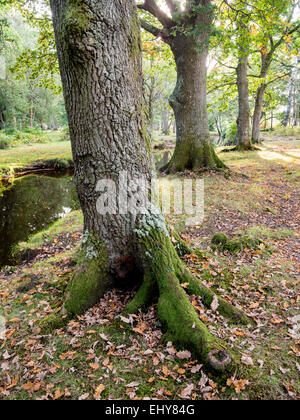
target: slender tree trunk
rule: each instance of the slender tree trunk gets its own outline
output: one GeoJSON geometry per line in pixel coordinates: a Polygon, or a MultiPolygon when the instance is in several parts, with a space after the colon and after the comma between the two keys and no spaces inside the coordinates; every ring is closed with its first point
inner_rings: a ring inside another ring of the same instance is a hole
{"type": "Polygon", "coordinates": [[[0,130],[4,129],[5,121],[5,116],[2,110],[0,108],[0,130]]]}
{"type": "MultiPolygon", "coordinates": [[[[148,83],[147,87],[148,86],[149,93],[148,98],[148,110],[149,128],[151,133],[153,132],[154,114],[154,104],[155,84],[155,77],[151,73],[149,85],[148,83]]],[[[153,59],[151,59],[150,65],[151,71],[153,67],[153,59]]]]}
{"type": "Polygon", "coordinates": [[[249,95],[248,72],[248,56],[242,55],[239,59],[239,63],[237,69],[237,75],[238,97],[239,106],[238,125],[238,144],[237,148],[241,150],[251,150],[252,146],[250,136],[250,116],[249,95]]]}
{"type": "Polygon", "coordinates": [[[162,133],[165,135],[169,135],[169,112],[166,105],[164,104],[163,103],[162,112],[162,133]]]}
{"type": "MultiPolygon", "coordinates": [[[[253,116],[252,131],[252,143],[260,143],[260,127],[265,94],[267,86],[263,81],[257,90],[256,94],[255,107],[253,116]]],[[[264,50],[261,51],[261,65],[260,78],[264,80],[267,76],[270,66],[272,62],[273,56],[275,49],[273,48],[266,54],[264,50]]]]}
{"type": "Polygon", "coordinates": [[[52,113],[51,117],[52,123],[52,129],[56,131],[57,129],[55,117],[52,113]]]}
{"type": "Polygon", "coordinates": [[[180,172],[186,170],[194,170],[206,168],[224,168],[224,165],[217,156],[211,143],[208,123],[207,102],[207,61],[208,49],[203,41],[199,46],[192,36],[177,35],[171,42],[171,46],[175,59],[177,67],[177,83],[174,91],[170,99],[170,104],[174,111],[176,123],[176,147],[172,158],[167,167],[163,169],[169,172],[180,172]]]}
{"type": "Polygon", "coordinates": [[[294,75],[292,75],[291,78],[289,85],[288,102],[286,111],[285,116],[282,122],[283,127],[287,127],[288,124],[290,120],[292,107],[293,103],[294,89],[295,80],[294,79],[294,75]]]}
{"type": "Polygon", "coordinates": [[[274,112],[275,111],[271,110],[271,127],[270,128],[272,132],[274,129],[274,112]]]}
{"type": "MultiPolygon", "coordinates": [[[[125,309],[125,313],[134,313],[157,298],[158,304],[158,316],[164,328],[172,340],[192,349],[211,368],[222,370],[232,367],[232,358],[218,338],[214,337],[200,320],[181,285],[185,282],[190,285],[187,292],[202,295],[205,305],[210,306],[215,297],[214,293],[188,272],[176,252],[173,243],[182,244],[181,238],[171,238],[164,219],[157,207],[146,203],[150,191],[141,185],[141,180],[150,181],[153,171],[149,138],[144,120],[145,107],[141,66],[141,48],[138,22],[134,0],[117,0],[107,5],[107,0],[87,0],[83,3],[73,0],[51,0],[51,5],[63,87],[69,123],[77,189],[84,216],[84,236],[83,245],[78,257],[77,269],[68,287],[64,308],[68,315],[79,314],[97,301],[107,288],[115,284],[126,283],[142,284],[137,293],[125,309]],[[132,201],[131,211],[124,207],[128,200],[132,201]],[[126,192],[131,180],[130,195],[126,192]],[[129,181],[123,180],[125,172],[129,181]]],[[[218,312],[238,322],[248,323],[249,319],[240,311],[218,296],[218,312]]]]}
{"type": "Polygon", "coordinates": [[[252,136],[252,142],[255,143],[259,143],[260,141],[260,129],[262,113],[263,105],[264,101],[264,97],[266,89],[266,85],[262,84],[257,90],[256,97],[254,113],[253,117],[252,136]]]}
{"type": "Polygon", "coordinates": [[[30,112],[30,127],[33,127],[34,123],[34,110],[32,106],[31,105],[30,112]]]}

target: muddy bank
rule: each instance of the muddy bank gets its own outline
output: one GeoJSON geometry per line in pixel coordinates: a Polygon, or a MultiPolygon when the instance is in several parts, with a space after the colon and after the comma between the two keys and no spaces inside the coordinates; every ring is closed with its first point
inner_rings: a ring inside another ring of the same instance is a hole
{"type": "Polygon", "coordinates": [[[34,174],[43,175],[43,174],[48,175],[57,173],[59,176],[63,173],[67,173],[72,175],[74,171],[74,162],[70,159],[51,159],[47,160],[38,160],[32,164],[25,167],[11,169],[6,172],[8,173],[1,173],[1,180],[3,181],[8,180],[12,178],[19,178],[23,176],[34,174]]]}

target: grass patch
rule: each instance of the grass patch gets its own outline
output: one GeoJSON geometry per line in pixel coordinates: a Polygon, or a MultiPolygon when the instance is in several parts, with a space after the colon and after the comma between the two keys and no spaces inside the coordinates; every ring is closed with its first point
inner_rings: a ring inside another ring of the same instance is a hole
{"type": "Polygon", "coordinates": [[[65,160],[66,161],[72,159],[71,147],[70,142],[66,141],[55,142],[39,144],[25,145],[23,144],[17,147],[6,150],[0,150],[0,174],[2,176],[13,173],[15,169],[29,166],[37,161],[45,161],[53,159],[65,160]]]}

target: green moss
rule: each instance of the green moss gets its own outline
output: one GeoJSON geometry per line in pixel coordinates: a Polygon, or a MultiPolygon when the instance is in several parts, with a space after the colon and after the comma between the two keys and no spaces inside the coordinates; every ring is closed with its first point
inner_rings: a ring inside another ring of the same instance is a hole
{"type": "Polygon", "coordinates": [[[208,308],[211,308],[212,303],[215,296],[217,296],[219,305],[217,309],[219,314],[229,319],[235,323],[240,323],[245,325],[254,323],[251,319],[247,317],[245,313],[241,310],[229,303],[224,299],[216,295],[212,290],[207,287],[195,277],[190,274],[186,269],[183,274],[184,281],[188,283],[187,289],[190,294],[201,296],[203,304],[208,308]]]}
{"type": "Polygon", "coordinates": [[[67,321],[67,318],[63,319],[60,315],[56,314],[52,314],[48,316],[39,321],[39,327],[41,328],[41,332],[44,334],[50,333],[56,329],[58,329],[62,328],[66,325],[67,321]]]}
{"type": "Polygon", "coordinates": [[[259,250],[265,247],[266,249],[266,244],[262,240],[247,235],[238,237],[237,239],[229,239],[225,234],[221,233],[217,233],[212,237],[211,244],[212,249],[215,250],[217,249],[222,252],[224,251],[228,251],[231,253],[237,253],[242,251],[245,249],[259,250]]]}
{"type": "Polygon", "coordinates": [[[155,296],[157,296],[157,287],[156,283],[151,275],[151,271],[150,273],[148,269],[144,275],[143,283],[134,297],[129,303],[124,310],[124,314],[134,314],[138,312],[138,310],[146,308],[152,303],[155,296]]]}
{"type": "Polygon", "coordinates": [[[170,173],[182,172],[186,170],[211,170],[215,169],[222,170],[226,169],[226,165],[220,160],[215,151],[213,145],[209,141],[201,140],[197,142],[194,137],[192,138],[185,138],[179,143],[176,146],[173,156],[168,164],[160,170],[170,173]],[[196,146],[197,143],[201,144],[200,146],[196,146]]]}
{"type": "Polygon", "coordinates": [[[64,31],[65,29],[67,35],[77,35],[81,34],[86,31],[91,20],[91,17],[88,12],[85,4],[80,0],[68,0],[67,2],[65,14],[65,26],[64,31]]]}
{"type": "Polygon", "coordinates": [[[106,248],[91,234],[85,234],[83,245],[78,258],[76,271],[67,289],[66,294],[67,298],[65,304],[65,309],[69,315],[75,315],[80,314],[95,304],[107,289],[110,284],[109,267],[107,252],[106,248]]]}
{"type": "Polygon", "coordinates": [[[6,140],[4,140],[0,139],[0,150],[8,149],[10,146],[9,142],[6,140]]]}
{"type": "Polygon", "coordinates": [[[142,50],[141,46],[140,25],[138,17],[134,14],[131,18],[130,23],[130,28],[131,32],[130,37],[130,52],[132,57],[135,58],[139,58],[142,50]]]}
{"type": "Polygon", "coordinates": [[[211,241],[211,244],[214,245],[226,245],[229,239],[226,234],[220,233],[218,233],[214,235],[211,241]]]}
{"type": "Polygon", "coordinates": [[[186,255],[192,254],[193,252],[192,250],[184,240],[183,241],[177,231],[174,230],[172,233],[172,241],[174,244],[174,246],[179,257],[182,257],[186,255]]]}

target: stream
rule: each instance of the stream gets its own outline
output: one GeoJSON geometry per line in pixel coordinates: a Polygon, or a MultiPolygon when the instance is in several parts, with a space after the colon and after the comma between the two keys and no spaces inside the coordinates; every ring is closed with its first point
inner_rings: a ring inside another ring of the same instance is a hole
{"type": "Polygon", "coordinates": [[[54,177],[30,175],[15,180],[13,184],[6,189],[0,188],[0,267],[10,263],[10,256],[12,247],[20,242],[27,241],[30,236],[49,227],[57,220],[64,217],[72,211],[80,208],[73,180],[71,176],[54,177]]]}

